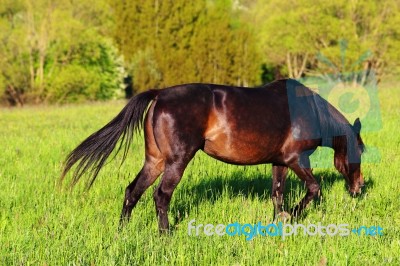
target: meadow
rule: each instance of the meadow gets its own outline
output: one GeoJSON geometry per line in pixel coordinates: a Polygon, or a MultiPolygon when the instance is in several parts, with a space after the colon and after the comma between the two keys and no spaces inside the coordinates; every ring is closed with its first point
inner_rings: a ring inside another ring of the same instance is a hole
{"type": "MultiPolygon", "coordinates": [[[[189,165],[172,199],[169,216],[172,227],[171,234],[164,236],[159,236],[152,193],[158,181],[145,193],[134,210],[130,224],[120,233],[117,228],[125,188],[141,168],[143,161],[143,137],[137,134],[127,159],[120,168],[120,155],[104,167],[91,190],[86,191],[84,179],[71,191],[68,187],[68,181],[59,188],[58,181],[66,155],[84,139],[115,116],[124,105],[123,101],[77,105],[29,107],[18,109],[0,109],[0,265],[257,265],[363,265],[400,264],[400,139],[399,128],[400,106],[400,88],[395,86],[380,88],[379,93],[383,125],[380,131],[363,133],[363,139],[369,148],[365,155],[371,159],[362,167],[367,186],[360,197],[354,199],[348,194],[343,177],[330,166],[313,169],[322,187],[322,199],[308,207],[305,214],[298,222],[304,224],[348,224],[353,227],[366,226],[379,226],[383,228],[383,236],[358,235],[340,236],[291,236],[283,240],[279,237],[257,236],[247,242],[244,236],[225,236],[188,235],[188,224],[193,219],[202,224],[256,223],[260,221],[266,224],[272,222],[273,206],[270,199],[271,179],[271,165],[235,166],[219,162],[199,152],[189,165]]],[[[287,183],[285,199],[285,208],[293,206],[304,194],[305,190],[299,179],[290,172],[287,183]]]]}

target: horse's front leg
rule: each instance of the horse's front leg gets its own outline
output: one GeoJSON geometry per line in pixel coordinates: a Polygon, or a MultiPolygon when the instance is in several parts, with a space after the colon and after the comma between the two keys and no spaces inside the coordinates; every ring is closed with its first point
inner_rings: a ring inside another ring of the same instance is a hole
{"type": "Polygon", "coordinates": [[[302,180],[303,180],[307,189],[307,192],[303,199],[293,208],[290,213],[294,216],[299,216],[306,207],[309,202],[315,198],[320,196],[320,187],[314,176],[310,167],[309,154],[304,153],[299,156],[295,158],[288,164],[290,169],[292,169],[297,176],[302,180]]]}

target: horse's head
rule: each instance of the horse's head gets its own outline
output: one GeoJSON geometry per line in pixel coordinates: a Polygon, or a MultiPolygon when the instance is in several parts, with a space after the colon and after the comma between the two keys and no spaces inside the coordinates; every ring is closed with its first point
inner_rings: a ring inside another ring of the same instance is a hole
{"type": "Polygon", "coordinates": [[[337,136],[334,141],[335,157],[334,162],[337,169],[345,178],[351,195],[354,196],[361,193],[361,189],[364,185],[364,181],[361,169],[361,156],[364,150],[364,145],[360,135],[361,128],[361,124],[358,118],[353,125],[349,125],[350,127],[347,131],[346,136],[337,136]]]}
{"type": "Polygon", "coordinates": [[[349,191],[352,196],[356,196],[356,195],[361,193],[361,189],[364,185],[364,180],[363,175],[361,169],[361,156],[364,151],[365,147],[360,134],[361,128],[361,121],[357,118],[354,123],[352,127],[354,133],[356,137],[356,142],[354,145],[350,144],[348,151],[351,149],[355,149],[348,156],[348,179],[349,191]]]}

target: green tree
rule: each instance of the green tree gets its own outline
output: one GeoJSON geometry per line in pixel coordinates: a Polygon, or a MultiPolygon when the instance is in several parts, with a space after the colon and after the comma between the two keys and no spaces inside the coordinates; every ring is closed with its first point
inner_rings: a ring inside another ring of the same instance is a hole
{"type": "Polygon", "coordinates": [[[30,84],[29,75],[25,75],[30,72],[29,65],[29,59],[26,55],[27,45],[24,37],[26,33],[20,25],[22,24],[22,20],[18,15],[24,8],[22,1],[2,0],[0,3],[0,87],[0,91],[1,95],[7,95],[8,100],[14,104],[19,105],[23,104],[22,94],[26,91],[30,84]]]}
{"type": "Polygon", "coordinates": [[[115,39],[127,62],[129,71],[132,76],[135,89],[141,91],[151,88],[164,87],[182,83],[195,82],[208,82],[241,85],[251,85],[258,83],[259,69],[257,50],[254,44],[254,32],[241,18],[231,1],[186,1],[182,0],[172,1],[161,1],[126,2],[118,2],[113,4],[116,26],[115,39]]]}
{"type": "Polygon", "coordinates": [[[385,73],[393,73],[399,59],[400,53],[398,52],[400,31],[398,26],[399,20],[400,3],[395,0],[390,0],[382,2],[377,2],[372,0],[348,1],[343,0],[327,2],[320,0],[280,1],[276,0],[269,1],[259,0],[252,10],[256,18],[256,23],[260,28],[258,36],[266,64],[278,69],[285,76],[298,78],[304,75],[316,75],[320,73],[343,72],[354,72],[362,70],[364,74],[373,71],[379,76],[385,73]],[[340,40],[346,40],[347,44],[345,55],[340,40]],[[325,60],[318,59],[317,54],[324,54],[325,60]],[[366,56],[368,50],[370,55],[366,56]]]}
{"type": "Polygon", "coordinates": [[[26,101],[33,102],[61,102],[88,99],[105,99],[113,97],[121,88],[123,71],[122,67],[123,63],[110,40],[105,36],[111,23],[111,18],[107,12],[106,1],[98,0],[91,4],[86,1],[73,1],[62,0],[58,1],[42,0],[13,1],[3,0],[0,11],[0,26],[2,30],[0,34],[0,57],[3,63],[0,67],[0,71],[2,91],[13,103],[21,104],[26,101]]]}

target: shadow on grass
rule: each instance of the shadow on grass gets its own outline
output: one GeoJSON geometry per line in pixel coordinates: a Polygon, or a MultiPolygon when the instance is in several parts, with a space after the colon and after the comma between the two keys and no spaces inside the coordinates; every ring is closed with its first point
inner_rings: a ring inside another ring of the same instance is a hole
{"type": "MultiPolygon", "coordinates": [[[[227,176],[220,176],[204,179],[190,187],[183,188],[186,194],[191,196],[189,201],[182,199],[176,200],[171,209],[171,213],[175,214],[175,226],[183,220],[185,215],[189,215],[191,211],[205,201],[213,203],[220,201],[224,193],[228,192],[231,197],[235,197],[240,196],[251,199],[256,197],[272,204],[270,197],[272,186],[272,178],[271,174],[265,176],[261,174],[250,177],[246,176],[243,171],[237,171],[232,174],[227,176]]],[[[285,187],[284,198],[284,209],[289,210],[298,203],[294,199],[290,199],[289,194],[300,191],[301,194],[299,200],[305,195],[306,189],[302,181],[293,173],[289,172],[285,187]]],[[[344,180],[344,178],[340,173],[332,171],[325,171],[314,174],[324,193],[329,193],[333,185],[337,182],[344,180]]],[[[357,198],[363,198],[374,185],[373,179],[367,179],[361,193],[357,198]]],[[[295,219],[295,222],[305,218],[312,207],[308,206],[300,216],[295,219]]],[[[321,197],[313,200],[314,208],[321,204],[321,197]]],[[[348,190],[346,182],[343,189],[348,190]]],[[[271,219],[273,214],[271,211],[271,219]]]]}

